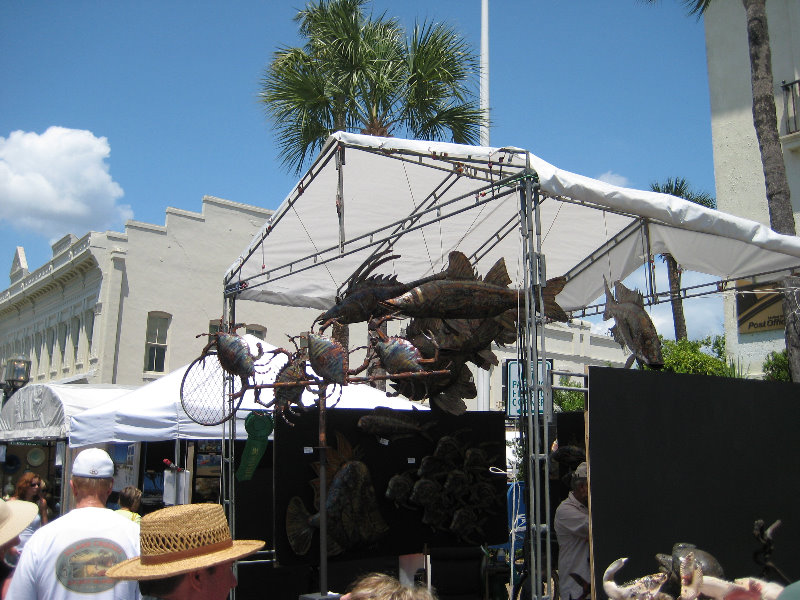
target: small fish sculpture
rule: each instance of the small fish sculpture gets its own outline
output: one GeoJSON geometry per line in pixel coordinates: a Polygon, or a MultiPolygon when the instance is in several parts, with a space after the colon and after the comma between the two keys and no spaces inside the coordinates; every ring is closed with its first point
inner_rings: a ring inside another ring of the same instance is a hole
{"type": "MultiPolygon", "coordinates": [[[[375,542],[388,532],[389,528],[380,513],[367,466],[362,462],[354,460],[344,464],[333,479],[326,500],[328,535],[328,556],[334,556],[352,548],[368,545],[375,542]]],[[[306,555],[310,548],[314,532],[319,528],[319,513],[312,515],[306,509],[301,498],[294,496],[289,503],[286,516],[286,532],[292,550],[299,555],[306,555]]]]}
{"type": "Polygon", "coordinates": [[[357,425],[361,430],[385,439],[394,440],[418,435],[432,442],[431,437],[427,430],[434,426],[435,422],[431,421],[421,426],[417,421],[413,411],[399,411],[384,407],[376,407],[371,413],[360,418],[357,425]]]}
{"type": "Polygon", "coordinates": [[[395,474],[388,480],[385,497],[395,503],[395,506],[401,506],[408,507],[408,503],[415,481],[411,471],[408,472],[395,474]]]}
{"type": "Polygon", "coordinates": [[[634,360],[638,361],[640,366],[645,365],[655,369],[661,369],[664,363],[657,331],[644,307],[643,297],[640,292],[630,290],[619,281],[615,283],[614,287],[616,298],[612,294],[604,278],[606,302],[603,320],[614,318],[615,324],[611,329],[611,334],[620,345],[629,349],[633,353],[626,362],[625,368],[630,368],[634,360]]]}
{"type": "MultiPolygon", "coordinates": [[[[446,279],[439,279],[421,284],[396,297],[383,301],[384,305],[391,310],[413,317],[432,317],[446,319],[467,319],[495,317],[525,302],[519,291],[507,287],[511,283],[503,258],[499,259],[482,280],[477,277],[467,257],[459,251],[452,251],[450,255],[446,279]]],[[[557,277],[547,281],[542,289],[545,316],[555,321],[568,321],[569,317],[554,299],[567,283],[565,277],[557,277]]]]}
{"type": "Polygon", "coordinates": [[[386,315],[390,312],[381,302],[399,295],[416,286],[429,281],[446,277],[448,272],[442,272],[408,283],[399,282],[395,275],[370,275],[378,266],[401,257],[390,253],[389,249],[369,257],[347,280],[347,288],[337,300],[335,305],[315,319],[314,323],[320,323],[320,331],[322,331],[335,321],[342,325],[363,322],[386,315]]]}

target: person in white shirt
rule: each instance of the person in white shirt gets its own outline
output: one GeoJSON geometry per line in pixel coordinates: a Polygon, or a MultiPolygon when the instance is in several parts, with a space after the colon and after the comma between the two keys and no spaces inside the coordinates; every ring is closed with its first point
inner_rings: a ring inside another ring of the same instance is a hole
{"type": "Polygon", "coordinates": [[[584,600],[590,597],[590,587],[591,575],[589,558],[590,554],[589,539],[589,522],[588,503],[589,493],[586,462],[581,462],[573,473],[571,481],[571,491],[568,496],[555,510],[554,527],[559,547],[558,559],[559,591],[562,600],[584,600]]]}
{"type": "Polygon", "coordinates": [[[106,502],[112,490],[114,465],[108,454],[100,449],[92,448],[81,451],[74,460],[70,486],[76,502],[74,509],[37,530],[28,541],[12,579],[8,597],[17,600],[138,600],[140,595],[135,582],[119,582],[107,576],[106,572],[109,567],[139,554],[139,526],[116,515],[113,510],[106,508],[106,502]]]}

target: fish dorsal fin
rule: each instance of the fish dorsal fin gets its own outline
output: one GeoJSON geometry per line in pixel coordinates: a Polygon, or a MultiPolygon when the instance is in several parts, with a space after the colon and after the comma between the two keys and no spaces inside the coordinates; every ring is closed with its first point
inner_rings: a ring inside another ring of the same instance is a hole
{"type": "Polygon", "coordinates": [[[461,251],[452,251],[449,255],[449,264],[447,270],[447,278],[452,279],[473,280],[477,279],[475,272],[468,258],[461,251]]]}
{"type": "Polygon", "coordinates": [[[644,309],[643,295],[637,290],[630,290],[619,281],[617,281],[614,286],[616,298],[618,302],[628,302],[636,304],[644,309]]]}
{"type": "Polygon", "coordinates": [[[501,257],[491,268],[484,277],[484,282],[502,287],[507,287],[512,283],[507,271],[504,258],[501,257]]]}

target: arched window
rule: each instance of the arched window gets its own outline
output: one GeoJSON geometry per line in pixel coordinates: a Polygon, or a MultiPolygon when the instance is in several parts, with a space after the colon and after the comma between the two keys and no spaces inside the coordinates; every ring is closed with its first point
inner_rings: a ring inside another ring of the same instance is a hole
{"type": "Polygon", "coordinates": [[[171,317],[168,313],[158,312],[150,312],[148,315],[146,337],[144,363],[144,370],[151,372],[164,372],[168,338],[168,331],[171,317]]]}

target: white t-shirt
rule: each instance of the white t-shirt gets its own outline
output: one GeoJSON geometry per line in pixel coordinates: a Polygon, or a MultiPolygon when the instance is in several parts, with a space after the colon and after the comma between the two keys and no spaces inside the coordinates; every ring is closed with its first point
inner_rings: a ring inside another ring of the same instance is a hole
{"type": "Polygon", "coordinates": [[[106,569],[119,562],[139,555],[139,525],[120,518],[111,509],[88,507],[73,510],[37,530],[28,541],[13,576],[7,598],[20,600],[139,600],[138,582],[134,581],[117,582],[104,576],[106,569]]]}

